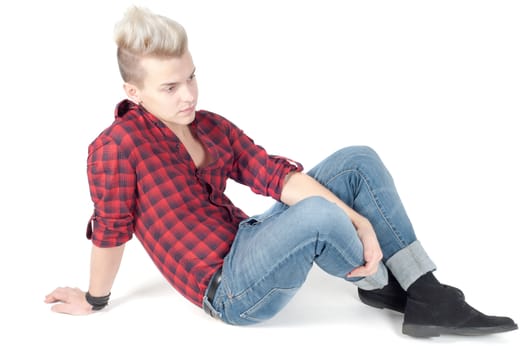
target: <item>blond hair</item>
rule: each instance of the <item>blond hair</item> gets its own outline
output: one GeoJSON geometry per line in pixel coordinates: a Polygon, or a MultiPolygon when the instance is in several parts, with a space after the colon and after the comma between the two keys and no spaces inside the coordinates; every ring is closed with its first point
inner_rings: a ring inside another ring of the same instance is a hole
{"type": "Polygon", "coordinates": [[[119,69],[123,80],[129,82],[142,86],[145,73],[140,64],[141,57],[159,57],[163,58],[176,57],[180,57],[185,53],[188,48],[188,41],[185,29],[180,24],[173,20],[163,16],[155,14],[144,8],[134,6],[128,9],[125,13],[123,19],[116,24],[115,29],[115,41],[117,45],[117,57],[119,69]]]}

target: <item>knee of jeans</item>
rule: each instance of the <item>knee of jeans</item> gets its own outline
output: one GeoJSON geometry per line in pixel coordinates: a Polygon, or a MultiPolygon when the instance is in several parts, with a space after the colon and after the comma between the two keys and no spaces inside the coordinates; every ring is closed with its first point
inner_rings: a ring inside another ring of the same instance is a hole
{"type": "Polygon", "coordinates": [[[379,162],[380,158],[378,154],[372,147],[368,146],[364,146],[360,145],[362,146],[350,146],[343,149],[340,151],[346,153],[346,155],[355,158],[360,158],[364,161],[368,161],[379,162]]]}
{"type": "Polygon", "coordinates": [[[334,203],[320,196],[313,196],[305,199],[297,204],[302,213],[302,223],[311,228],[319,228],[320,231],[327,231],[333,228],[339,228],[343,225],[350,225],[351,221],[350,220],[343,210],[334,203]]]}
{"type": "Polygon", "coordinates": [[[344,161],[350,161],[355,166],[362,172],[371,176],[375,178],[387,176],[388,179],[391,179],[391,175],[378,154],[374,149],[368,146],[352,146],[342,149],[344,161]]]}

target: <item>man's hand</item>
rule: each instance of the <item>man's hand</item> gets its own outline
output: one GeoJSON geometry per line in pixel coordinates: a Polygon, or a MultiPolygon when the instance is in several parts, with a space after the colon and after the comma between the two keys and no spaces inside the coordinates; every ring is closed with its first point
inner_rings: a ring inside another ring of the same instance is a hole
{"type": "Polygon", "coordinates": [[[365,265],[356,268],[347,275],[348,278],[355,277],[363,277],[367,276],[372,275],[377,271],[379,264],[383,256],[380,246],[375,233],[372,226],[368,222],[368,225],[361,225],[357,230],[358,235],[363,245],[365,265]]]}
{"type": "Polygon", "coordinates": [[[73,315],[85,315],[93,313],[92,306],[86,301],[85,292],[84,292],[78,288],[63,287],[59,287],[45,297],[44,303],[57,303],[51,307],[51,311],[73,315]]]}

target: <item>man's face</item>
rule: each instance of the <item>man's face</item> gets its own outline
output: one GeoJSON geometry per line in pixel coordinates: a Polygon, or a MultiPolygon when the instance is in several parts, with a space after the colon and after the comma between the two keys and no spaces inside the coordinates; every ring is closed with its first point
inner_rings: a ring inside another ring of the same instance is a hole
{"type": "Polygon", "coordinates": [[[195,77],[195,67],[190,53],[188,51],[179,58],[158,58],[150,57],[141,59],[141,64],[146,73],[142,89],[137,88],[137,97],[143,106],[150,112],[170,127],[176,128],[190,124],[195,119],[195,111],[198,95],[197,83],[195,77]]]}

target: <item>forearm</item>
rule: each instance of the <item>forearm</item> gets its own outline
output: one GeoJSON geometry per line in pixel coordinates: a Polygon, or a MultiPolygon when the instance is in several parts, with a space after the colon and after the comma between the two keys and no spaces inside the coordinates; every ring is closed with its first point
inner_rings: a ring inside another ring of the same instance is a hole
{"type": "Polygon", "coordinates": [[[120,246],[109,248],[100,248],[94,245],[92,248],[90,270],[90,280],[89,291],[92,296],[104,296],[109,294],[118,271],[123,255],[125,245],[124,244],[120,246]]]}
{"type": "Polygon", "coordinates": [[[281,193],[281,201],[288,205],[293,205],[306,198],[312,196],[319,196],[334,203],[338,206],[343,209],[357,229],[366,226],[371,226],[368,220],[350,207],[329,190],[307,174],[295,172],[291,172],[287,177],[281,193]]]}

